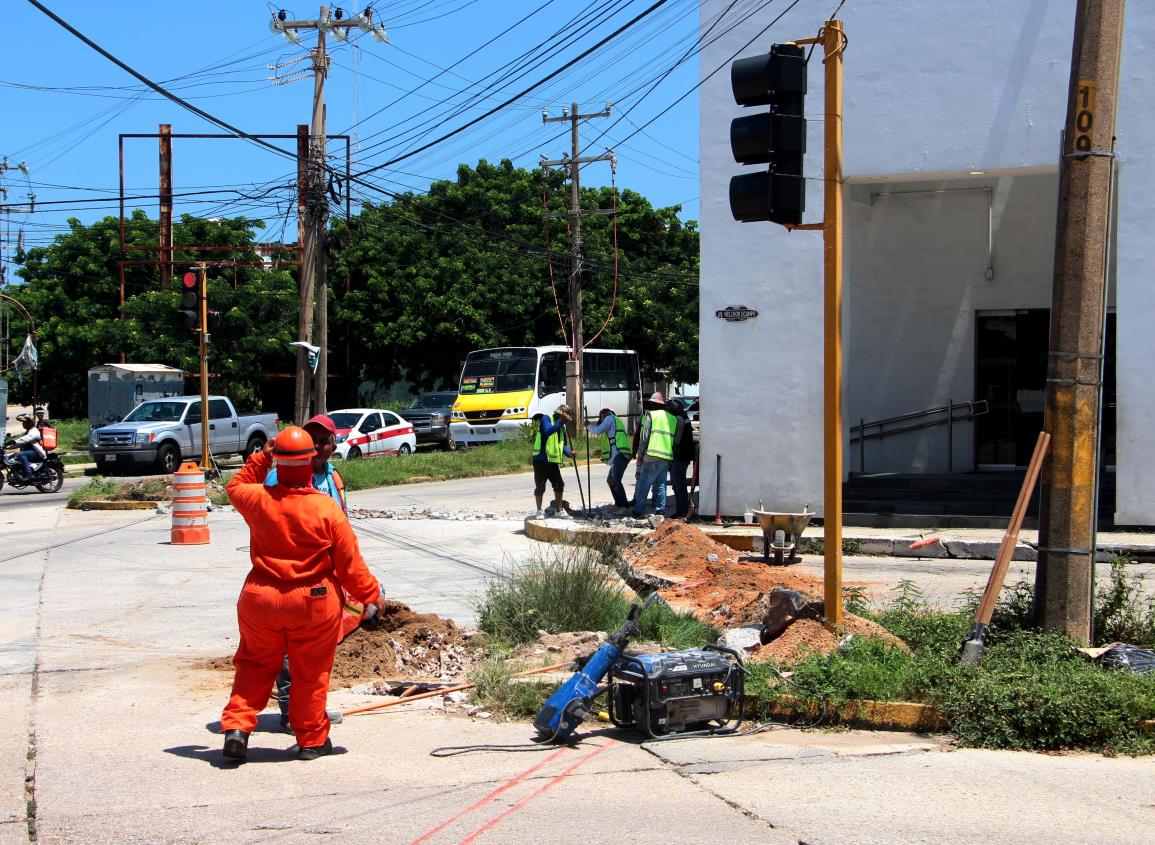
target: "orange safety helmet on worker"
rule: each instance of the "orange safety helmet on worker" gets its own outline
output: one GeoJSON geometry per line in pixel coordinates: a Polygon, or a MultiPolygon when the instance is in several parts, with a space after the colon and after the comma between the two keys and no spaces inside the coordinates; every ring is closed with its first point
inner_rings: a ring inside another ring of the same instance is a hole
{"type": "Polygon", "coordinates": [[[269,698],[284,656],[287,652],[293,680],[289,712],[301,759],[311,759],[330,752],[329,721],[325,712],[326,693],[336,647],[341,635],[343,598],[384,607],[379,583],[366,566],[350,524],[337,503],[310,486],[315,449],[310,434],[292,425],[276,435],[271,455],[263,450],[255,453],[227,484],[228,497],[250,527],[250,557],[252,565],[238,601],[239,646],[233,661],[236,669],[231,696],[221,717],[225,757],[243,760],[247,754],[248,738],[269,698]],[[277,463],[278,483],[270,488],[263,483],[274,459],[277,463]]]}

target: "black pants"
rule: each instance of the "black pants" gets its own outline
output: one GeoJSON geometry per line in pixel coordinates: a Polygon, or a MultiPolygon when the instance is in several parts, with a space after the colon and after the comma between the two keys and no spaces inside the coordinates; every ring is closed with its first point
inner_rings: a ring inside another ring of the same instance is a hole
{"type": "Polygon", "coordinates": [[[534,492],[535,496],[539,496],[544,493],[547,480],[551,485],[556,497],[561,495],[564,489],[564,484],[561,474],[561,466],[552,462],[534,460],[533,464],[535,485],[534,492]]]}

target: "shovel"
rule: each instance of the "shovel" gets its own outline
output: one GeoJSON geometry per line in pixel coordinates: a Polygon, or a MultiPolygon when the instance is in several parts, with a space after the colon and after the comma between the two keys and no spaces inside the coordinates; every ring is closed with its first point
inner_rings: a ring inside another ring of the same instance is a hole
{"type": "Polygon", "coordinates": [[[1032,495],[1051,437],[1047,432],[1040,433],[1008,527],[1004,535],[968,638],[960,645],[960,662],[978,665],[985,650],[985,639],[993,612],[1004,582],[1028,503],[1032,495]]]}

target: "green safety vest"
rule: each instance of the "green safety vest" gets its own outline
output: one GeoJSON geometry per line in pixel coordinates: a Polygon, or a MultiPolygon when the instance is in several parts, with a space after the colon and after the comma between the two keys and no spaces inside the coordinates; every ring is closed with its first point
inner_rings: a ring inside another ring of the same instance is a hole
{"type": "MultiPolygon", "coordinates": [[[[548,462],[558,464],[564,464],[564,427],[561,427],[548,437],[545,448],[548,462]]],[[[533,456],[536,457],[541,451],[541,442],[542,430],[539,422],[536,427],[533,448],[533,456]]]]}
{"type": "Polygon", "coordinates": [[[676,419],[673,414],[662,410],[655,410],[647,412],[651,422],[650,432],[646,452],[646,457],[658,460],[672,460],[674,435],[676,428],[676,419]]]}
{"type": "MultiPolygon", "coordinates": [[[[631,439],[620,416],[614,414],[616,428],[612,442],[620,453],[630,457],[632,444],[631,439]]],[[[603,455],[602,462],[608,464],[611,460],[612,449],[607,449],[603,455]]]]}
{"type": "Polygon", "coordinates": [[[618,450],[628,455],[631,449],[631,441],[621,417],[615,414],[616,427],[615,438],[615,443],[618,450]]]}

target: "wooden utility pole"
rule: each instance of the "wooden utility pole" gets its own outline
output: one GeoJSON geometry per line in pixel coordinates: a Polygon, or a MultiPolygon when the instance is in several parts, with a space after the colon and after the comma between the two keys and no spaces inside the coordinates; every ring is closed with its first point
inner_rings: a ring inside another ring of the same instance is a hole
{"type": "Polygon", "coordinates": [[[1061,632],[1086,646],[1091,636],[1101,397],[1115,124],[1125,0],[1079,0],[1076,9],[1069,92],[1061,166],[1044,429],[1052,435],[1051,456],[1042,480],[1038,563],[1035,586],[1036,617],[1043,629],[1061,632]]]}
{"type": "Polygon", "coordinates": [[[326,51],[326,35],[331,30],[340,35],[353,28],[371,29],[370,11],[346,20],[338,10],[338,17],[330,17],[329,6],[322,5],[316,20],[284,20],[274,17],[274,27],[283,32],[312,29],[317,31],[317,45],[311,52],[314,89],[304,196],[299,197],[299,210],[303,213],[300,279],[300,310],[298,340],[312,344],[314,319],[316,323],[316,344],[319,348],[317,370],[312,375],[307,348],[298,347],[294,409],[294,418],[300,425],[312,414],[327,410],[328,353],[327,256],[325,247],[328,213],[327,143],[325,123],[324,87],[329,65],[329,57],[326,51]],[[310,409],[310,389],[315,399],[310,409]]]}
{"type": "Polygon", "coordinates": [[[559,160],[548,160],[542,157],[541,167],[568,166],[570,171],[571,193],[570,209],[566,212],[546,214],[547,218],[565,216],[569,218],[570,249],[570,266],[568,296],[572,341],[571,353],[566,368],[566,404],[574,411],[574,418],[569,427],[571,436],[575,436],[577,427],[583,420],[583,391],[582,352],[584,344],[582,298],[582,243],[581,218],[583,214],[613,214],[610,210],[592,209],[582,210],[580,198],[580,168],[582,164],[601,161],[614,161],[610,151],[598,156],[580,156],[579,122],[583,120],[610,117],[611,103],[601,113],[579,114],[579,103],[573,102],[569,113],[563,108],[560,117],[550,117],[547,111],[543,111],[543,123],[571,122],[571,154],[559,160]]]}
{"type": "Polygon", "coordinates": [[[159,127],[159,208],[158,216],[159,230],[159,288],[166,291],[171,281],[173,270],[173,202],[172,175],[172,125],[161,123],[159,127]]]}

